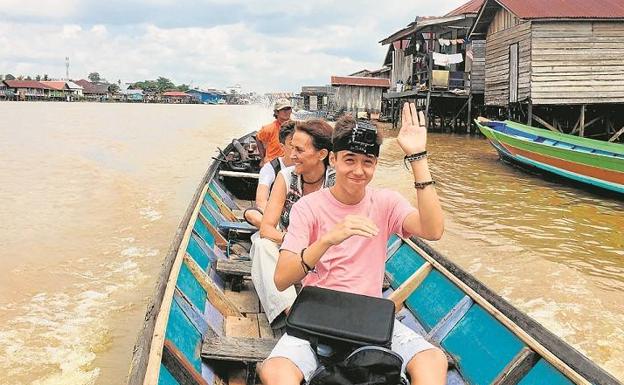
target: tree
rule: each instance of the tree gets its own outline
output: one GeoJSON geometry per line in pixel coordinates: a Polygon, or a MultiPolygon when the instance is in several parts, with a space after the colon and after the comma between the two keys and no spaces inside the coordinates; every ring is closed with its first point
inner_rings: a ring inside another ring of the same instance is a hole
{"type": "Polygon", "coordinates": [[[174,84],[171,80],[168,79],[163,77],[159,77],[156,81],[158,90],[159,92],[163,92],[168,90],[170,89],[174,89],[176,88],[174,84]]]}
{"type": "Polygon", "coordinates": [[[108,90],[111,93],[117,93],[120,89],[120,87],[116,84],[114,83],[109,85],[108,90]]]}
{"type": "Polygon", "coordinates": [[[29,75],[24,79],[29,81],[32,80],[31,76],[29,75]]]}
{"type": "Polygon", "coordinates": [[[42,80],[41,75],[37,74],[35,78],[36,81],[38,81],[42,80]]]}
{"type": "Polygon", "coordinates": [[[49,79],[49,78],[48,74],[44,74],[43,79],[44,81],[48,81],[49,79]]]}
{"type": "Polygon", "coordinates": [[[97,72],[91,72],[93,73],[89,73],[88,78],[90,81],[96,83],[102,81],[102,78],[101,78],[99,73],[97,72]]]}
{"type": "Polygon", "coordinates": [[[189,90],[190,89],[189,85],[185,84],[181,84],[176,87],[178,91],[185,92],[189,90]]]}

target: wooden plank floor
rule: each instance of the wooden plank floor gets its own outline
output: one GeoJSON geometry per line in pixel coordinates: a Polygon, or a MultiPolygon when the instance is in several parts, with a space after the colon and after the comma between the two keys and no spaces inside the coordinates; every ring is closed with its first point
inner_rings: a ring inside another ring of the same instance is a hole
{"type": "MultiPolygon", "coordinates": [[[[263,312],[252,282],[245,278],[240,291],[232,291],[228,281],[224,291],[225,297],[233,303],[243,316],[225,316],[225,336],[215,345],[215,341],[204,341],[207,349],[212,344],[211,351],[220,346],[217,350],[228,348],[224,344],[231,343],[236,353],[242,357],[245,356],[245,346],[249,347],[248,357],[256,356],[259,348],[262,352],[263,357],[277,341],[266,316],[263,312]],[[244,343],[250,339],[258,339],[263,341],[253,345],[244,343]]],[[[234,362],[228,365],[227,385],[242,385],[247,383],[248,367],[244,362],[234,362]]],[[[254,376],[253,369],[250,373],[254,376]]],[[[260,359],[254,357],[254,361],[260,359]]],[[[260,383],[256,377],[256,383],[260,383]]]]}

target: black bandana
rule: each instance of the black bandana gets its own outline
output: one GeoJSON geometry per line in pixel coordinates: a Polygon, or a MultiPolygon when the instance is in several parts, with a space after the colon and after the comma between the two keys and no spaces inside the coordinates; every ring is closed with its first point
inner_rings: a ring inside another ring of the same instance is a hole
{"type": "Polygon", "coordinates": [[[373,124],[363,121],[359,121],[353,129],[351,136],[346,136],[339,139],[333,143],[333,153],[344,150],[370,155],[379,156],[380,145],[377,142],[377,129],[373,124]]]}

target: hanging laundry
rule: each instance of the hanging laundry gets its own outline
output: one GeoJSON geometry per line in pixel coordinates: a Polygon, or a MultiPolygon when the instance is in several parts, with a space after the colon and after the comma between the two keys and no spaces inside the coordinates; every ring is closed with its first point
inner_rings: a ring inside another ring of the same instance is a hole
{"type": "Polygon", "coordinates": [[[446,55],[450,57],[449,58],[448,60],[449,64],[457,64],[463,62],[463,55],[460,53],[455,53],[457,54],[446,55]]]}
{"type": "Polygon", "coordinates": [[[447,39],[439,38],[438,40],[440,45],[443,46],[447,46],[451,45],[451,40],[447,39]]]}
{"type": "Polygon", "coordinates": [[[457,64],[463,62],[463,56],[461,53],[453,54],[443,54],[434,52],[433,55],[433,60],[435,65],[446,66],[450,65],[451,64],[457,64]]]}

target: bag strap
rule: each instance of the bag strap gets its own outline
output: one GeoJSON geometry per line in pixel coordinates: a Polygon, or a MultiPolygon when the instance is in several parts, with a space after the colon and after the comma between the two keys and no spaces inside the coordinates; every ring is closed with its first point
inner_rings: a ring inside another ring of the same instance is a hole
{"type": "Polygon", "coordinates": [[[270,163],[275,173],[275,175],[277,175],[281,169],[281,164],[279,160],[279,158],[276,158],[272,160],[271,159],[270,163]]]}

